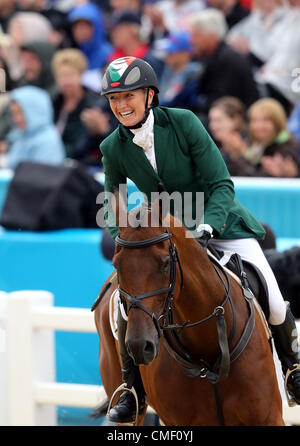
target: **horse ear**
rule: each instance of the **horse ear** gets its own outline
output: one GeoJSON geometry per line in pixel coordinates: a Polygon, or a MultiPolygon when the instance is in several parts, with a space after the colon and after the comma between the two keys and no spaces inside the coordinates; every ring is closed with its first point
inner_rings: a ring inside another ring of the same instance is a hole
{"type": "Polygon", "coordinates": [[[157,188],[158,193],[160,194],[160,193],[165,191],[165,189],[162,183],[160,182],[159,181],[157,188]]]}
{"type": "MultiPolygon", "coordinates": [[[[163,214],[162,199],[159,198],[158,200],[159,208],[159,222],[162,226],[163,224],[163,214]]],[[[158,184],[158,191],[159,195],[163,192],[165,192],[165,189],[162,183],[160,181],[158,184]]]]}
{"type": "Polygon", "coordinates": [[[152,206],[152,211],[155,216],[155,220],[159,222],[158,226],[165,226],[166,224],[165,220],[166,214],[166,210],[162,203],[166,203],[166,196],[168,195],[162,183],[160,182],[159,181],[157,188],[158,195],[154,202],[152,206]]]}
{"type": "Polygon", "coordinates": [[[116,223],[117,225],[120,229],[123,227],[127,227],[127,221],[128,215],[126,205],[126,196],[127,190],[126,185],[122,185],[122,190],[118,189],[120,188],[115,188],[113,192],[112,207],[116,219],[116,223]]]}

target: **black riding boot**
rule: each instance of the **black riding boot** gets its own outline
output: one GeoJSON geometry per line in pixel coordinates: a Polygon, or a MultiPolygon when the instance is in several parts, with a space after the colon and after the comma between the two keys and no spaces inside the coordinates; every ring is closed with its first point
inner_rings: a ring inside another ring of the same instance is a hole
{"type": "Polygon", "coordinates": [[[270,325],[275,346],[282,368],[283,373],[286,378],[286,388],[293,402],[300,405],[300,369],[299,350],[297,330],[293,314],[292,314],[289,303],[287,306],[285,321],[279,325],[270,325]]]}
{"type": "MultiPolygon", "coordinates": [[[[128,388],[134,387],[137,394],[139,405],[138,414],[143,413],[145,406],[145,393],[138,366],[134,365],[133,359],[128,354],[125,344],[125,338],[127,323],[123,318],[119,309],[118,318],[118,338],[122,369],[122,378],[128,388]]],[[[134,421],[136,414],[136,401],[132,392],[126,389],[121,395],[116,405],[112,408],[110,410],[108,414],[108,419],[113,422],[118,423],[129,423],[134,421]]]]}

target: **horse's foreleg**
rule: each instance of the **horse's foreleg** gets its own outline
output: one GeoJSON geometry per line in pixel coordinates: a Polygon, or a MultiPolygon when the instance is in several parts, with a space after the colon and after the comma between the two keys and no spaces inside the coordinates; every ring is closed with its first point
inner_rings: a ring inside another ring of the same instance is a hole
{"type": "MultiPolygon", "coordinates": [[[[122,378],[120,359],[116,341],[112,334],[109,321],[108,310],[108,306],[102,301],[100,305],[95,312],[95,322],[99,338],[99,365],[102,382],[109,401],[117,388],[123,383],[122,378]]],[[[138,416],[137,425],[143,425],[144,419],[146,412],[146,407],[143,415],[138,416]]],[[[118,400],[120,393],[116,394],[112,405],[114,405],[118,400]]],[[[124,424],[120,424],[120,426],[124,426],[124,424]]]]}

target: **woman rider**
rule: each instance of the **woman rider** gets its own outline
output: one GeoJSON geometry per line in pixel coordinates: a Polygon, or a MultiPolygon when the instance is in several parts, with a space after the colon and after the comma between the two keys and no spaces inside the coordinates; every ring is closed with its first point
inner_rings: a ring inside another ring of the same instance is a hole
{"type": "MultiPolygon", "coordinates": [[[[204,192],[204,223],[197,226],[197,238],[204,240],[210,239],[209,243],[216,248],[238,253],[242,258],[256,265],[264,275],[268,287],[270,311],[269,321],[284,374],[290,372],[287,383],[289,394],[300,405],[300,369],[298,353],[296,324],[289,307],[285,304],[274,275],[257,240],[264,238],[265,232],[261,225],[234,197],[234,186],[227,169],[218,149],[197,117],[188,110],[162,107],[158,107],[158,82],[152,67],[143,60],[133,57],[124,57],[111,62],[104,74],[101,93],[107,97],[112,111],[120,123],[117,129],[101,143],[102,159],[105,176],[105,191],[112,192],[129,178],[149,199],[152,192],[156,192],[158,183],[162,183],[168,194],[178,190],[184,199],[184,191],[204,192]]],[[[123,382],[134,386],[137,392],[141,412],[144,404],[144,392],[138,368],[134,366],[132,358],[128,354],[125,347],[126,322],[119,316],[118,324],[119,342],[122,365],[123,382]]],[[[120,423],[130,422],[134,418],[136,409],[134,395],[126,389],[121,395],[117,403],[109,412],[109,420],[120,423]]],[[[111,209],[107,207],[107,224],[114,239],[119,233],[119,229],[109,223],[113,217],[111,209]]],[[[197,204],[193,200],[193,208],[197,204]]]]}

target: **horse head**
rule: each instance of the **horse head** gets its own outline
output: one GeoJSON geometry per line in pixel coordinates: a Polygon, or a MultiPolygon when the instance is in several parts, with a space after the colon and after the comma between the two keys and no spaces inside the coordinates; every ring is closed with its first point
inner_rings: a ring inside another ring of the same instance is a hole
{"type": "Polygon", "coordinates": [[[157,209],[154,205],[150,208],[144,205],[127,214],[123,201],[117,196],[115,212],[120,234],[116,239],[116,246],[113,260],[113,264],[118,273],[120,297],[128,316],[127,328],[125,342],[129,353],[136,365],[148,365],[157,357],[159,349],[159,340],[161,333],[160,323],[166,316],[168,308],[179,286],[176,280],[177,270],[177,251],[172,239],[172,235],[163,223],[161,205],[158,209],[158,224],[153,225],[153,208],[157,209]]]}

